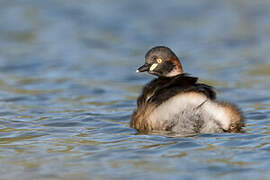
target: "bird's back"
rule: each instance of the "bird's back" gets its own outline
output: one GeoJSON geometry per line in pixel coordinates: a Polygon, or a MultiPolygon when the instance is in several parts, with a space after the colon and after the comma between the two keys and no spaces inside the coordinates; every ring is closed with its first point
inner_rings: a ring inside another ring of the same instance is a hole
{"type": "Polygon", "coordinates": [[[175,125],[175,121],[179,121],[176,116],[182,117],[187,120],[182,122],[193,123],[198,122],[196,121],[192,122],[191,116],[195,118],[195,111],[188,111],[185,109],[187,106],[191,106],[188,109],[194,105],[200,105],[201,99],[197,99],[199,104],[190,104],[190,102],[195,99],[191,97],[203,97],[202,99],[215,99],[215,93],[211,87],[207,85],[203,84],[197,83],[198,78],[189,76],[186,74],[182,74],[173,78],[161,77],[155,79],[146,85],[143,89],[142,93],[138,99],[137,102],[138,109],[133,114],[131,122],[131,126],[139,130],[147,131],[155,129],[156,130],[172,130],[175,125]],[[182,94],[185,98],[187,94],[194,94],[184,101],[179,98],[182,94]],[[182,111],[186,116],[181,115],[182,111]]]}

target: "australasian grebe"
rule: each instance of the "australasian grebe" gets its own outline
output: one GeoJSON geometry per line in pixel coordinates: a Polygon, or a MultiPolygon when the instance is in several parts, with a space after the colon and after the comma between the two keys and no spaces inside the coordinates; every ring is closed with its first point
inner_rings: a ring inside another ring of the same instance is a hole
{"type": "Polygon", "coordinates": [[[142,93],[137,100],[137,110],[132,114],[130,125],[140,132],[165,131],[173,132],[183,134],[211,133],[234,132],[240,132],[243,125],[243,118],[242,114],[238,108],[230,103],[218,101],[215,100],[216,94],[211,86],[200,83],[197,82],[198,78],[189,76],[183,72],[182,66],[177,56],[168,47],[158,46],[151,49],[146,53],[145,60],[145,64],[138,69],[137,72],[145,72],[158,76],[158,77],[147,84],[143,89],[142,93]]]}

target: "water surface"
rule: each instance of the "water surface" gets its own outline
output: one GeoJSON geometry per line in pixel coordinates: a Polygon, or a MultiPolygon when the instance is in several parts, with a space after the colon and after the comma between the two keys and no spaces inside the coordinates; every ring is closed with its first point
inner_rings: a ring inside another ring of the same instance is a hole
{"type": "Polygon", "coordinates": [[[270,99],[269,95],[270,59],[270,10],[270,1],[237,0],[215,1],[206,0],[198,1],[145,1],[119,0],[115,1],[65,0],[1,0],[0,5],[0,163],[1,179],[157,179],[234,179],[238,178],[253,179],[270,179],[270,120],[269,115],[270,99]],[[136,100],[142,86],[153,77],[134,73],[136,68],[143,63],[145,52],[154,45],[165,45],[171,47],[182,60],[185,71],[216,87],[219,99],[229,101],[238,105],[243,111],[246,121],[245,134],[207,134],[190,137],[168,137],[160,135],[149,135],[137,134],[135,130],[129,127],[130,116],[136,106],[136,100]]]}

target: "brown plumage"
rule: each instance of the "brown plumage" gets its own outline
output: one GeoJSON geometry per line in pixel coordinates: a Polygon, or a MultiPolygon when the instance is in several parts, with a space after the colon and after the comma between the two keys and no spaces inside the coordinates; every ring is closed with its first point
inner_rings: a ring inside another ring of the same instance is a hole
{"type": "Polygon", "coordinates": [[[169,131],[182,134],[211,133],[230,132],[240,132],[243,125],[243,117],[241,111],[234,105],[224,102],[215,101],[216,94],[211,86],[197,82],[198,78],[189,76],[189,75],[183,73],[182,65],[177,57],[169,48],[163,46],[159,46],[153,48],[146,53],[145,60],[145,64],[136,71],[143,72],[145,71],[158,77],[147,84],[143,89],[142,93],[137,100],[137,109],[133,114],[131,118],[130,126],[141,132],[164,131],[169,131]]]}

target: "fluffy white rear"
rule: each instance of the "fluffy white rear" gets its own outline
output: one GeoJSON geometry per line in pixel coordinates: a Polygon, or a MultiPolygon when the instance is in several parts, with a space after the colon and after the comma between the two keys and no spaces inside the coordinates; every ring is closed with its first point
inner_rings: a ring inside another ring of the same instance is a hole
{"type": "Polygon", "coordinates": [[[202,121],[203,126],[201,129],[202,133],[207,133],[218,132],[222,129],[227,130],[230,126],[230,117],[226,113],[223,107],[216,102],[209,99],[204,95],[196,92],[189,92],[185,93],[182,93],[171,98],[156,108],[150,115],[149,119],[153,124],[162,125],[173,123],[179,124],[177,131],[185,131],[189,128],[193,128],[195,123],[201,123],[202,121]]]}

